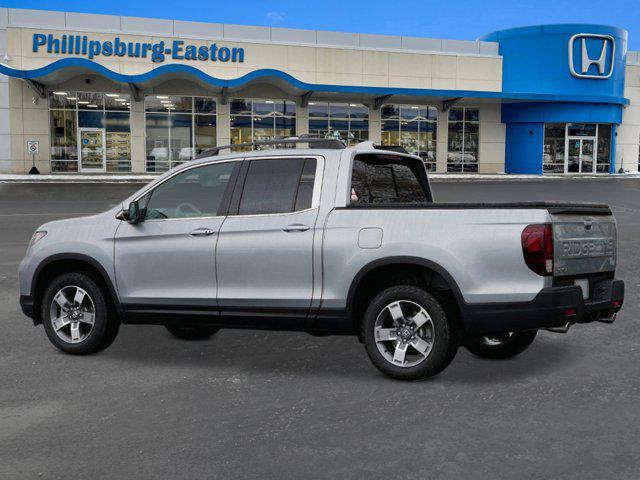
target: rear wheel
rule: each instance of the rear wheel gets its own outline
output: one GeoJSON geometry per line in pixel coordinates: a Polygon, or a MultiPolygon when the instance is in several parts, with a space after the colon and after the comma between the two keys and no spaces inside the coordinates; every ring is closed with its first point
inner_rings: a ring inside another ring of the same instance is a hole
{"type": "Polygon", "coordinates": [[[165,325],[166,329],[174,336],[181,339],[190,340],[200,340],[208,338],[220,330],[218,327],[187,327],[172,325],[165,325]]]}
{"type": "Polygon", "coordinates": [[[116,337],[119,326],[118,319],[110,318],[104,293],[92,278],[82,273],[66,273],[54,279],[45,291],[42,301],[41,316],[46,333],[51,343],[62,351],[72,354],[90,354],[106,348],[116,337]]]}
{"type": "Polygon", "coordinates": [[[505,359],[513,357],[521,353],[531,345],[537,334],[537,330],[529,330],[531,331],[513,332],[508,332],[487,336],[477,336],[464,346],[473,354],[483,358],[494,359],[505,359]]]}
{"type": "Polygon", "coordinates": [[[372,362],[380,371],[393,378],[405,380],[413,380],[422,379],[436,375],[449,365],[456,353],[459,343],[458,337],[441,305],[431,294],[415,286],[403,285],[387,288],[375,297],[365,312],[362,332],[366,350],[372,362]]]}

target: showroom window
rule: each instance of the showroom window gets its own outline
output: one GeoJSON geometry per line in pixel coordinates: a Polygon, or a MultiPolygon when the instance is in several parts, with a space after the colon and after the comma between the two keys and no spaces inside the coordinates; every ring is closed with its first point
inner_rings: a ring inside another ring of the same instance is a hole
{"type": "Polygon", "coordinates": [[[63,91],[53,91],[49,96],[51,143],[51,172],[131,172],[130,95],[119,93],[106,93],[63,91]]]}
{"type": "Polygon", "coordinates": [[[549,123],[545,124],[544,135],[543,160],[543,173],[563,173],[565,161],[566,128],[566,124],[562,123],[549,123]]]}
{"type": "Polygon", "coordinates": [[[436,167],[437,119],[437,108],[430,106],[404,105],[384,105],[381,110],[382,123],[381,130],[382,145],[388,146],[397,145],[404,147],[409,153],[420,156],[424,161],[428,171],[435,171],[436,167]]]}
{"type": "Polygon", "coordinates": [[[174,96],[170,95],[147,95],[145,99],[146,151],[146,172],[163,172],[193,158],[204,150],[216,146],[216,100],[208,97],[174,96]]]}
{"type": "Polygon", "coordinates": [[[447,167],[447,172],[478,172],[479,146],[479,112],[478,108],[458,107],[449,109],[448,120],[448,144],[447,167]]]}
{"type": "Polygon", "coordinates": [[[556,123],[546,123],[544,129],[543,166],[543,173],[609,173],[610,165],[612,126],[608,124],[556,123]]]}
{"type": "Polygon", "coordinates": [[[612,127],[610,124],[597,124],[597,146],[596,167],[595,169],[597,173],[609,173],[611,165],[611,149],[612,127]]]}
{"type": "MultiPolygon", "coordinates": [[[[275,138],[295,136],[295,128],[296,106],[295,102],[282,100],[244,98],[246,99],[231,99],[230,104],[230,138],[232,144],[246,143],[258,141],[271,140],[275,138]]],[[[273,148],[273,146],[257,146],[257,150],[273,148]]],[[[251,147],[235,148],[235,150],[252,150],[251,147]]]]}
{"type": "Polygon", "coordinates": [[[353,145],[369,139],[369,112],[366,106],[358,104],[314,102],[309,102],[308,106],[309,124],[309,134],[325,138],[339,138],[349,145],[353,145]]]}

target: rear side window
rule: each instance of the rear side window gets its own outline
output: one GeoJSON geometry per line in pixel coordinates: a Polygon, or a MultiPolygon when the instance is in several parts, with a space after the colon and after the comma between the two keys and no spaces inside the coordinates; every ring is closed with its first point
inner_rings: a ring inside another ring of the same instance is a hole
{"type": "Polygon", "coordinates": [[[282,159],[256,160],[250,161],[238,210],[238,215],[248,215],[286,213],[303,210],[311,208],[317,160],[313,158],[284,158],[282,159]]]}
{"type": "Polygon", "coordinates": [[[426,181],[426,173],[419,171],[425,167],[419,161],[400,157],[373,155],[360,155],[355,158],[353,164],[351,190],[351,204],[357,204],[414,203],[424,203],[429,201],[424,185],[426,181]]]}

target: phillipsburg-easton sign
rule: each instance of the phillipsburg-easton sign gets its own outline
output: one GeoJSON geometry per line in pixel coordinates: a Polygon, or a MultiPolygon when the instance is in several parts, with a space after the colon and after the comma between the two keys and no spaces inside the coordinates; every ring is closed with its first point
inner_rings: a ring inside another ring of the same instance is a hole
{"type": "Polygon", "coordinates": [[[48,53],[57,54],[80,55],[92,59],[99,56],[112,57],[150,58],[153,63],[162,63],[167,57],[180,60],[207,61],[214,61],[240,63],[244,62],[244,48],[219,47],[216,43],[200,46],[188,44],[181,40],[174,40],[170,42],[160,41],[155,43],[141,42],[126,42],[117,37],[110,41],[91,40],[85,35],[57,35],[37,33],[33,35],[32,51],[36,53],[43,49],[48,53]]]}

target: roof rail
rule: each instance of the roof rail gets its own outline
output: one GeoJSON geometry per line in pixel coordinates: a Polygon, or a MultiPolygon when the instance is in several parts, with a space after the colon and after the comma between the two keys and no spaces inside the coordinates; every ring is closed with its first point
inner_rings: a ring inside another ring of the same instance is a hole
{"type": "Polygon", "coordinates": [[[309,148],[340,149],[346,148],[345,143],[339,139],[308,136],[300,136],[292,137],[282,137],[273,139],[242,143],[231,144],[213,147],[204,150],[194,157],[197,159],[218,155],[221,150],[268,145],[285,145],[283,146],[305,143],[309,144],[309,148]]]}

